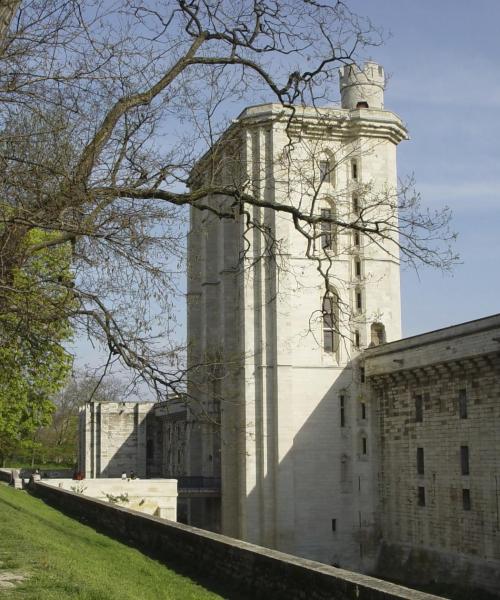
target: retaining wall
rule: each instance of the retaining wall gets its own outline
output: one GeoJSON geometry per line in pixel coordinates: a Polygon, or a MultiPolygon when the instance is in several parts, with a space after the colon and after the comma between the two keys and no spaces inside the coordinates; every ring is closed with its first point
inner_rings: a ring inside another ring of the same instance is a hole
{"type": "Polygon", "coordinates": [[[48,485],[42,482],[36,482],[33,489],[34,493],[58,509],[91,525],[113,537],[145,550],[166,564],[179,564],[194,576],[204,576],[223,582],[236,590],[232,598],[248,597],[278,600],[437,600],[438,597],[409,589],[363,575],[346,571],[202,530],[185,525],[164,520],[48,485]]]}

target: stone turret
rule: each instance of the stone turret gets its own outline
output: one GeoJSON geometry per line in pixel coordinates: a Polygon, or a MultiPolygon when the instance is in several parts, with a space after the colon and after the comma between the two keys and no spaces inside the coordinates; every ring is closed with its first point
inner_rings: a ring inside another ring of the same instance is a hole
{"type": "Polygon", "coordinates": [[[351,109],[361,108],[384,109],[384,95],[385,79],[383,67],[373,62],[368,62],[363,65],[362,71],[357,65],[345,66],[340,72],[340,82],[341,104],[342,108],[351,109]]]}

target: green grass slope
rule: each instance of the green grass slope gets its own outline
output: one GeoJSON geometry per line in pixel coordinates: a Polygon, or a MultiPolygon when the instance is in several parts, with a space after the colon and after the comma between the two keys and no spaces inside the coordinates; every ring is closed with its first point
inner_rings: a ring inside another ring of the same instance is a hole
{"type": "Polygon", "coordinates": [[[7,599],[58,600],[74,599],[89,600],[199,600],[222,598],[189,580],[139,552],[107,537],[45,505],[42,501],[22,492],[0,484],[0,575],[8,571],[27,574],[26,580],[11,590],[0,589],[0,596],[7,599]]]}

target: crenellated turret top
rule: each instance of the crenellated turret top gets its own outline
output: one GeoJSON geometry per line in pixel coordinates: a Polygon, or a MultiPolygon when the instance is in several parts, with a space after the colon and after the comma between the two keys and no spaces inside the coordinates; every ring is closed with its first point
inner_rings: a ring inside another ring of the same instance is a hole
{"type": "Polygon", "coordinates": [[[357,65],[351,65],[343,67],[340,71],[340,82],[341,104],[342,108],[350,109],[365,108],[384,109],[384,97],[385,77],[383,67],[373,62],[366,62],[361,70],[357,65]]]}

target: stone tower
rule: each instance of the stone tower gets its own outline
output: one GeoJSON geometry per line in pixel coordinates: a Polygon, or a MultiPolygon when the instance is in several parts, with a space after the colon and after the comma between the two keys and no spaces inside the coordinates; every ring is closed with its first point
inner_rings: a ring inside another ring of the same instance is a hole
{"type": "MultiPolygon", "coordinates": [[[[192,179],[193,189],[216,183],[239,188],[266,202],[298,207],[305,213],[337,221],[304,224],[304,233],[298,232],[289,214],[262,207],[248,207],[249,214],[221,220],[208,211],[192,210],[189,245],[188,306],[189,365],[191,369],[189,392],[203,423],[191,437],[188,466],[191,475],[222,475],[222,532],[241,539],[325,562],[363,571],[371,568],[377,545],[376,498],[374,476],[376,458],[370,405],[361,394],[362,371],[356,367],[356,357],[364,347],[400,338],[400,299],[398,255],[395,234],[396,146],[407,134],[397,115],[383,109],[384,76],[382,68],[370,62],[362,70],[347,66],[340,75],[341,108],[298,107],[292,119],[281,105],[270,104],[247,108],[196,167],[192,179]],[[387,225],[386,239],[376,243],[356,226],[377,220],[387,225]]],[[[235,212],[233,198],[205,197],[205,202],[217,208],[235,212]]],[[[210,515],[198,515],[194,523],[209,527],[210,515]]]]}

